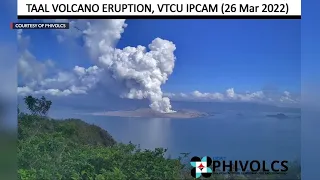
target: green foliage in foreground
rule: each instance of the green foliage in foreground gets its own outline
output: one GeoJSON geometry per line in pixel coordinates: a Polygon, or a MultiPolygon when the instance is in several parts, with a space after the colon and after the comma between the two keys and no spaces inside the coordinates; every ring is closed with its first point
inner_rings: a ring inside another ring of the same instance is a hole
{"type": "MultiPolygon", "coordinates": [[[[26,105],[28,109],[33,115],[37,115],[46,116],[52,104],[53,103],[49,100],[48,100],[43,96],[39,99],[32,96],[26,96],[24,99],[26,105]]],[[[18,109],[18,115],[19,113],[19,107],[18,109]]]]}
{"type": "MultiPolygon", "coordinates": [[[[18,119],[18,178],[22,180],[48,180],[46,179],[75,180],[137,180],[142,179],[153,180],[176,179],[192,179],[190,176],[190,168],[184,166],[181,159],[170,159],[164,158],[165,149],[143,150],[132,144],[119,144],[104,130],[96,126],[87,124],[80,120],[71,119],[67,120],[53,120],[43,117],[32,115],[20,114],[18,119]]],[[[210,179],[263,179],[270,178],[277,179],[280,177],[264,176],[244,176],[236,175],[234,176],[214,176],[210,179]]],[[[298,167],[290,176],[292,180],[298,179],[300,170],[298,167]]]]}

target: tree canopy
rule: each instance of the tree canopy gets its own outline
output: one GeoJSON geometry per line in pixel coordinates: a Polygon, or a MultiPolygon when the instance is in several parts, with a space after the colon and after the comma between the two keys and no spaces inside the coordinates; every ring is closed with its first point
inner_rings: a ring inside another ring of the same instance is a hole
{"type": "MultiPolygon", "coordinates": [[[[31,113],[33,115],[37,115],[46,116],[52,104],[53,103],[49,100],[45,100],[47,99],[43,96],[39,99],[34,97],[30,95],[24,98],[24,101],[28,109],[31,113]]],[[[19,112],[19,109],[18,110],[19,112]]]]}

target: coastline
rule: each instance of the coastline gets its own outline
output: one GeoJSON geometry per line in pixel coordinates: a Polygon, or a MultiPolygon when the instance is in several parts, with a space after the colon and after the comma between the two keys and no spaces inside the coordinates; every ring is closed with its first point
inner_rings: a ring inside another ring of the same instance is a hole
{"type": "Polygon", "coordinates": [[[208,114],[203,112],[199,112],[190,110],[183,110],[175,112],[169,113],[164,113],[156,112],[150,109],[136,109],[138,110],[128,111],[112,111],[100,112],[90,113],[86,113],[87,115],[102,116],[121,117],[126,117],[145,118],[166,118],[187,119],[201,117],[206,117],[210,115],[208,114]]]}

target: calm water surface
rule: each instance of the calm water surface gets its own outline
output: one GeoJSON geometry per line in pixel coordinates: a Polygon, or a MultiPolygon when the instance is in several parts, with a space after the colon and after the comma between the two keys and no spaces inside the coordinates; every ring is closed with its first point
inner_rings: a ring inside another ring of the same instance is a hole
{"type": "Polygon", "coordinates": [[[89,123],[97,125],[108,131],[117,141],[127,143],[130,141],[136,144],[140,144],[141,148],[152,149],[158,147],[168,148],[168,153],[172,156],[177,156],[181,152],[191,152],[192,155],[205,156],[203,155],[214,156],[223,156],[229,159],[263,159],[267,160],[278,159],[296,159],[300,158],[300,119],[295,118],[283,120],[261,116],[240,117],[235,115],[219,115],[209,118],[181,119],[145,118],[127,118],[81,115],[80,118],[89,123]]]}

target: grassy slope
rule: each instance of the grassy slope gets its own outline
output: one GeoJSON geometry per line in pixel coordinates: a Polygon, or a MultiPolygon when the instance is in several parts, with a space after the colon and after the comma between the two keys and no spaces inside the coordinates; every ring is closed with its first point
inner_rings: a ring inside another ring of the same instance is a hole
{"type": "MultiPolygon", "coordinates": [[[[19,179],[29,180],[46,179],[88,179],[105,180],[148,179],[152,180],[163,179],[190,179],[190,170],[181,164],[181,159],[167,159],[163,157],[165,150],[160,148],[153,150],[142,150],[132,144],[125,145],[116,143],[110,134],[101,128],[76,119],[60,120],[51,120],[41,117],[22,114],[18,119],[18,175],[19,179]]],[[[213,176],[209,179],[252,179],[254,176],[246,177],[237,175],[233,177],[213,176]]],[[[300,173],[299,169],[295,169],[288,179],[297,179],[300,173]]],[[[254,179],[266,179],[266,176],[255,176],[254,179]]],[[[280,178],[268,176],[268,178],[280,178]]]]}

